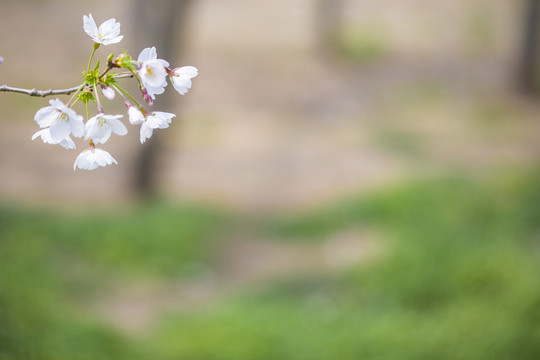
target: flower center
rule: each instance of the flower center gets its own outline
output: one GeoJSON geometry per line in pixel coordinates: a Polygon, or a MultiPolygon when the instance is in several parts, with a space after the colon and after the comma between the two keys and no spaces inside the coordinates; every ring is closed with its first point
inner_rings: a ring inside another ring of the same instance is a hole
{"type": "Polygon", "coordinates": [[[99,118],[98,121],[98,125],[101,127],[105,126],[107,124],[107,120],[103,118],[99,118]]]}
{"type": "Polygon", "coordinates": [[[59,119],[64,121],[67,122],[69,121],[69,119],[66,113],[63,112],[59,110],[60,115],[59,113],[58,117],[59,119]]]}

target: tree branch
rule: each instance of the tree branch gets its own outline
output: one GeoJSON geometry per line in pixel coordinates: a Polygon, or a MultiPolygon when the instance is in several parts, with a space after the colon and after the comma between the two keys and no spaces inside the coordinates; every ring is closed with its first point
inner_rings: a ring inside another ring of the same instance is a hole
{"type": "Polygon", "coordinates": [[[54,95],[58,95],[63,94],[68,95],[76,91],[81,88],[83,84],[72,88],[66,89],[52,90],[54,89],[44,90],[28,89],[18,88],[12,87],[5,85],[0,86],[0,92],[13,92],[26,94],[30,96],[37,96],[44,97],[54,95]]]}

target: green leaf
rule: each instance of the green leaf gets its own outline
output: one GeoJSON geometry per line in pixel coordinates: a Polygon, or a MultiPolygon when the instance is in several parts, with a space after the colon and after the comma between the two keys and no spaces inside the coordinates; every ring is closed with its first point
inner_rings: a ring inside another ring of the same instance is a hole
{"type": "Polygon", "coordinates": [[[91,101],[94,102],[96,102],[96,100],[91,91],[86,90],[80,93],[79,92],[78,99],[81,101],[86,104],[91,101]]]}

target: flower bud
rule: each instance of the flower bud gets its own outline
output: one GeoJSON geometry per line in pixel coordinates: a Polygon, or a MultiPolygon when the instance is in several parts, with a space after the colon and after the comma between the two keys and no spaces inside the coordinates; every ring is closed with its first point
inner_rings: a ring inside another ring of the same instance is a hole
{"type": "Polygon", "coordinates": [[[143,99],[147,102],[149,106],[153,106],[153,100],[151,96],[150,96],[145,88],[142,88],[141,90],[143,97],[143,99]]]}
{"type": "Polygon", "coordinates": [[[113,88],[106,86],[101,84],[102,93],[107,99],[112,100],[115,98],[115,92],[113,88]]]}

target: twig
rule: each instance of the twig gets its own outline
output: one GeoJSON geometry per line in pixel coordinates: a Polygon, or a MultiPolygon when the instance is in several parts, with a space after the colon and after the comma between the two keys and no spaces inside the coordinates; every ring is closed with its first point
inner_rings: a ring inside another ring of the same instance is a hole
{"type": "Polygon", "coordinates": [[[12,87],[5,85],[0,86],[0,92],[13,92],[26,94],[32,96],[37,96],[44,97],[54,95],[59,95],[64,94],[68,95],[76,91],[81,88],[82,84],[72,88],[55,90],[51,89],[47,90],[25,89],[12,87]]]}

